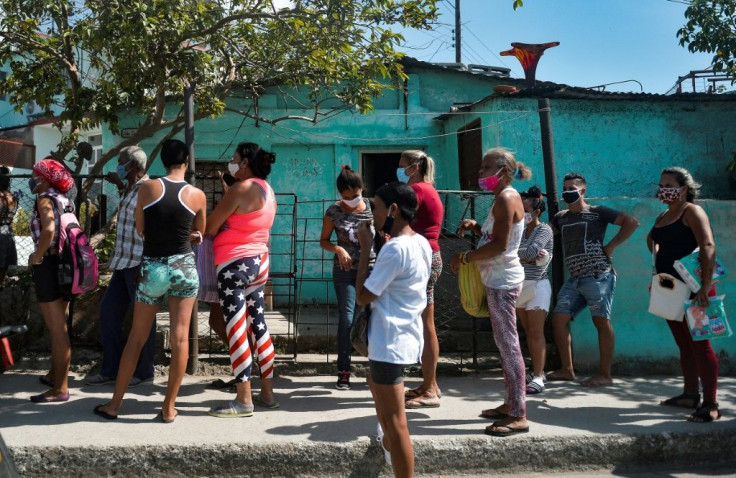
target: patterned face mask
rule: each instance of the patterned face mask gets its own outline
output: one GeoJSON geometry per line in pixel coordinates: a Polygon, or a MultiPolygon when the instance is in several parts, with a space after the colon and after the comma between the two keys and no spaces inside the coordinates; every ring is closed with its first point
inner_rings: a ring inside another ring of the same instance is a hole
{"type": "Polygon", "coordinates": [[[657,196],[660,201],[667,204],[676,201],[680,199],[681,195],[681,187],[659,187],[658,189],[657,196]]]}

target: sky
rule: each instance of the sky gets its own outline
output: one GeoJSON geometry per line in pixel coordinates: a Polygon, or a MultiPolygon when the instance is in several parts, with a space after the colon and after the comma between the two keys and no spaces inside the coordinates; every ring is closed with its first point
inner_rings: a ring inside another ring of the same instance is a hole
{"type": "MultiPolygon", "coordinates": [[[[510,48],[510,42],[535,43],[560,42],[560,46],[546,50],[537,67],[537,79],[583,87],[588,87],[628,80],[637,80],[641,85],[631,82],[607,86],[605,91],[629,91],[665,94],[675,83],[678,76],[684,76],[691,70],[705,69],[710,65],[712,54],[693,54],[680,45],[676,33],[685,23],[685,5],[679,1],[657,0],[524,0],[524,5],[514,12],[511,0],[461,0],[463,63],[484,64],[511,68],[513,77],[524,78],[523,71],[516,57],[501,57],[499,53],[510,48]]],[[[428,32],[409,30],[403,32],[407,41],[402,51],[420,60],[438,62],[455,62],[453,39],[455,0],[439,0],[440,24],[435,31],[428,32]]],[[[705,90],[701,82],[699,91],[705,90]]]]}

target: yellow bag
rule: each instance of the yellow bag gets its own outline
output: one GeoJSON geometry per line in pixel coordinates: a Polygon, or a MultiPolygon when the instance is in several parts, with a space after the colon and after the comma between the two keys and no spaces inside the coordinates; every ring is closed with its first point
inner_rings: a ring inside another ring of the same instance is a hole
{"type": "Polygon", "coordinates": [[[461,304],[464,310],[470,315],[476,317],[489,317],[489,313],[487,304],[486,289],[481,280],[480,272],[477,263],[471,262],[467,264],[460,264],[458,272],[458,283],[460,291],[461,300],[461,304]]]}

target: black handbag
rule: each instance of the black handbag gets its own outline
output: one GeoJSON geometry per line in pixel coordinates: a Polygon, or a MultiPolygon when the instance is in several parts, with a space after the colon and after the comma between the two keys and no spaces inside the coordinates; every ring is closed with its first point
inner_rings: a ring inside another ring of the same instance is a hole
{"type": "Polygon", "coordinates": [[[361,310],[355,318],[352,325],[350,339],[351,337],[351,342],[354,348],[361,356],[368,357],[368,345],[367,328],[371,313],[370,305],[367,305],[361,310]]]}

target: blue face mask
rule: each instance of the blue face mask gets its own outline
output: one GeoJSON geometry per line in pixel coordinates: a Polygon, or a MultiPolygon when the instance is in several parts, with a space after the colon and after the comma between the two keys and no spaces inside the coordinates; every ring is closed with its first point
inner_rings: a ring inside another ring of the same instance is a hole
{"type": "Polygon", "coordinates": [[[32,176],[30,179],[29,177],[28,185],[31,192],[32,194],[37,184],[34,178],[32,176]]]}
{"type": "Polygon", "coordinates": [[[410,178],[410,176],[406,174],[405,169],[407,168],[403,168],[399,167],[396,171],[396,174],[398,181],[405,184],[409,182],[410,178]]]}
{"type": "Polygon", "coordinates": [[[129,160],[127,163],[117,165],[117,171],[116,169],[117,174],[121,180],[125,180],[127,175],[126,167],[130,162],[129,160]]]}

